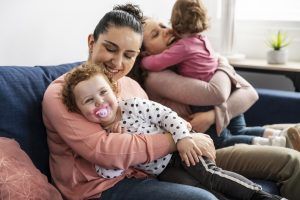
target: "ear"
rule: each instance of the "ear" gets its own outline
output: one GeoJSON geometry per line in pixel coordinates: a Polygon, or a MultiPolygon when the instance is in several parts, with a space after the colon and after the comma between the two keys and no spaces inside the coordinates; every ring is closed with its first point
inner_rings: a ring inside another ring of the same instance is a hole
{"type": "Polygon", "coordinates": [[[93,35],[94,34],[89,34],[88,39],[88,43],[89,53],[91,53],[94,46],[95,41],[93,35]]]}

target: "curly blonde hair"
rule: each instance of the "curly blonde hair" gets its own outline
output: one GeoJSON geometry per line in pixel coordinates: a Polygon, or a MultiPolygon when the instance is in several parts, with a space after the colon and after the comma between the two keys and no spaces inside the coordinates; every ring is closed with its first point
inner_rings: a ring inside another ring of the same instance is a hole
{"type": "Polygon", "coordinates": [[[76,102],[73,90],[76,86],[80,82],[88,80],[96,75],[100,75],[104,77],[111,87],[114,92],[117,93],[117,86],[116,82],[112,80],[112,78],[108,76],[103,65],[104,64],[93,64],[85,63],[81,65],[81,66],[74,69],[68,73],[65,77],[65,82],[62,89],[62,101],[67,108],[69,112],[79,112],[76,102]]]}
{"type": "Polygon", "coordinates": [[[177,0],[172,9],[171,22],[173,30],[178,34],[191,33],[197,33],[201,32],[205,30],[209,27],[209,22],[207,14],[207,11],[204,5],[201,1],[202,0],[177,0]]]}

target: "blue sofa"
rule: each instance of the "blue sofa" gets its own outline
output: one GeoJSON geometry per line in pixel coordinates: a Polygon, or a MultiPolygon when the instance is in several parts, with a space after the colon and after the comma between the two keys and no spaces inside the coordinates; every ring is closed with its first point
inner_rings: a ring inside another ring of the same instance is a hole
{"type": "Polygon", "coordinates": [[[259,125],[261,126],[269,124],[288,123],[300,123],[300,93],[298,92],[281,91],[277,90],[263,89],[257,89],[259,95],[259,99],[245,114],[246,121],[248,126],[252,126],[259,125]]]}
{"type": "MultiPolygon", "coordinates": [[[[51,180],[48,162],[49,153],[47,144],[45,128],[43,124],[41,110],[41,103],[43,96],[45,90],[52,80],[79,64],[79,62],[53,66],[38,66],[32,67],[10,66],[0,66],[0,108],[1,112],[0,117],[0,137],[14,138],[19,143],[21,147],[29,156],[38,169],[51,180]]],[[[247,122],[251,125],[259,125],[283,122],[287,123],[300,122],[300,94],[289,92],[285,92],[266,90],[258,90],[261,99],[245,114],[247,122]]],[[[256,180],[266,189],[274,193],[278,192],[276,185],[272,182],[256,180]]]]}

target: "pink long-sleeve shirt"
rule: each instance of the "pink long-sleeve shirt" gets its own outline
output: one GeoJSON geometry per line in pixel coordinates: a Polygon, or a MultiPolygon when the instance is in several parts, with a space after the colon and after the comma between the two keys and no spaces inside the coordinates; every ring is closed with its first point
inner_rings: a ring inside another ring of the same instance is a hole
{"type": "Polygon", "coordinates": [[[150,71],[160,71],[169,67],[176,65],[177,67],[178,73],[184,76],[194,78],[208,82],[211,78],[215,72],[218,66],[218,61],[216,57],[209,41],[206,36],[204,36],[197,34],[192,35],[181,39],[176,42],[166,50],[159,54],[148,56],[142,59],[142,67],[150,71]]]}
{"type": "MultiPolygon", "coordinates": [[[[133,176],[138,178],[147,176],[147,174],[129,167],[141,163],[147,163],[170,153],[170,143],[166,136],[162,134],[147,135],[129,134],[120,134],[116,133],[108,135],[98,124],[88,122],[86,119],[79,114],[68,112],[61,100],[61,90],[64,83],[64,75],[51,83],[44,95],[44,99],[42,103],[43,111],[43,117],[47,132],[47,136],[50,153],[50,168],[52,177],[55,184],[59,189],[65,198],[75,200],[99,197],[102,191],[108,189],[124,178],[133,176]],[[104,179],[97,174],[95,168],[95,164],[103,167],[125,169],[125,174],[115,179],[104,179]]],[[[119,96],[122,100],[134,97],[147,98],[146,94],[137,83],[128,77],[123,77],[118,82],[120,91],[119,96]]]]}

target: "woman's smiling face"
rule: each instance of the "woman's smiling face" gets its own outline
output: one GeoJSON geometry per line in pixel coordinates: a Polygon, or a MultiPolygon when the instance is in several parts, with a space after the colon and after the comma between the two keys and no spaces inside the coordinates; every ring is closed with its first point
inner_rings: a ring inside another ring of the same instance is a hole
{"type": "Polygon", "coordinates": [[[172,32],[172,29],[168,28],[164,25],[153,19],[150,18],[145,20],[144,29],[143,40],[143,44],[146,52],[151,55],[158,54],[165,50],[166,49],[174,42],[175,38],[172,32]]]}
{"type": "Polygon", "coordinates": [[[107,32],[100,34],[96,42],[91,34],[89,37],[89,50],[90,54],[89,61],[96,64],[103,63],[107,72],[112,76],[114,80],[118,80],[127,74],[131,69],[139,53],[141,45],[142,39],[142,35],[133,31],[133,30],[127,27],[118,27],[112,26],[108,28],[107,32]]]}

